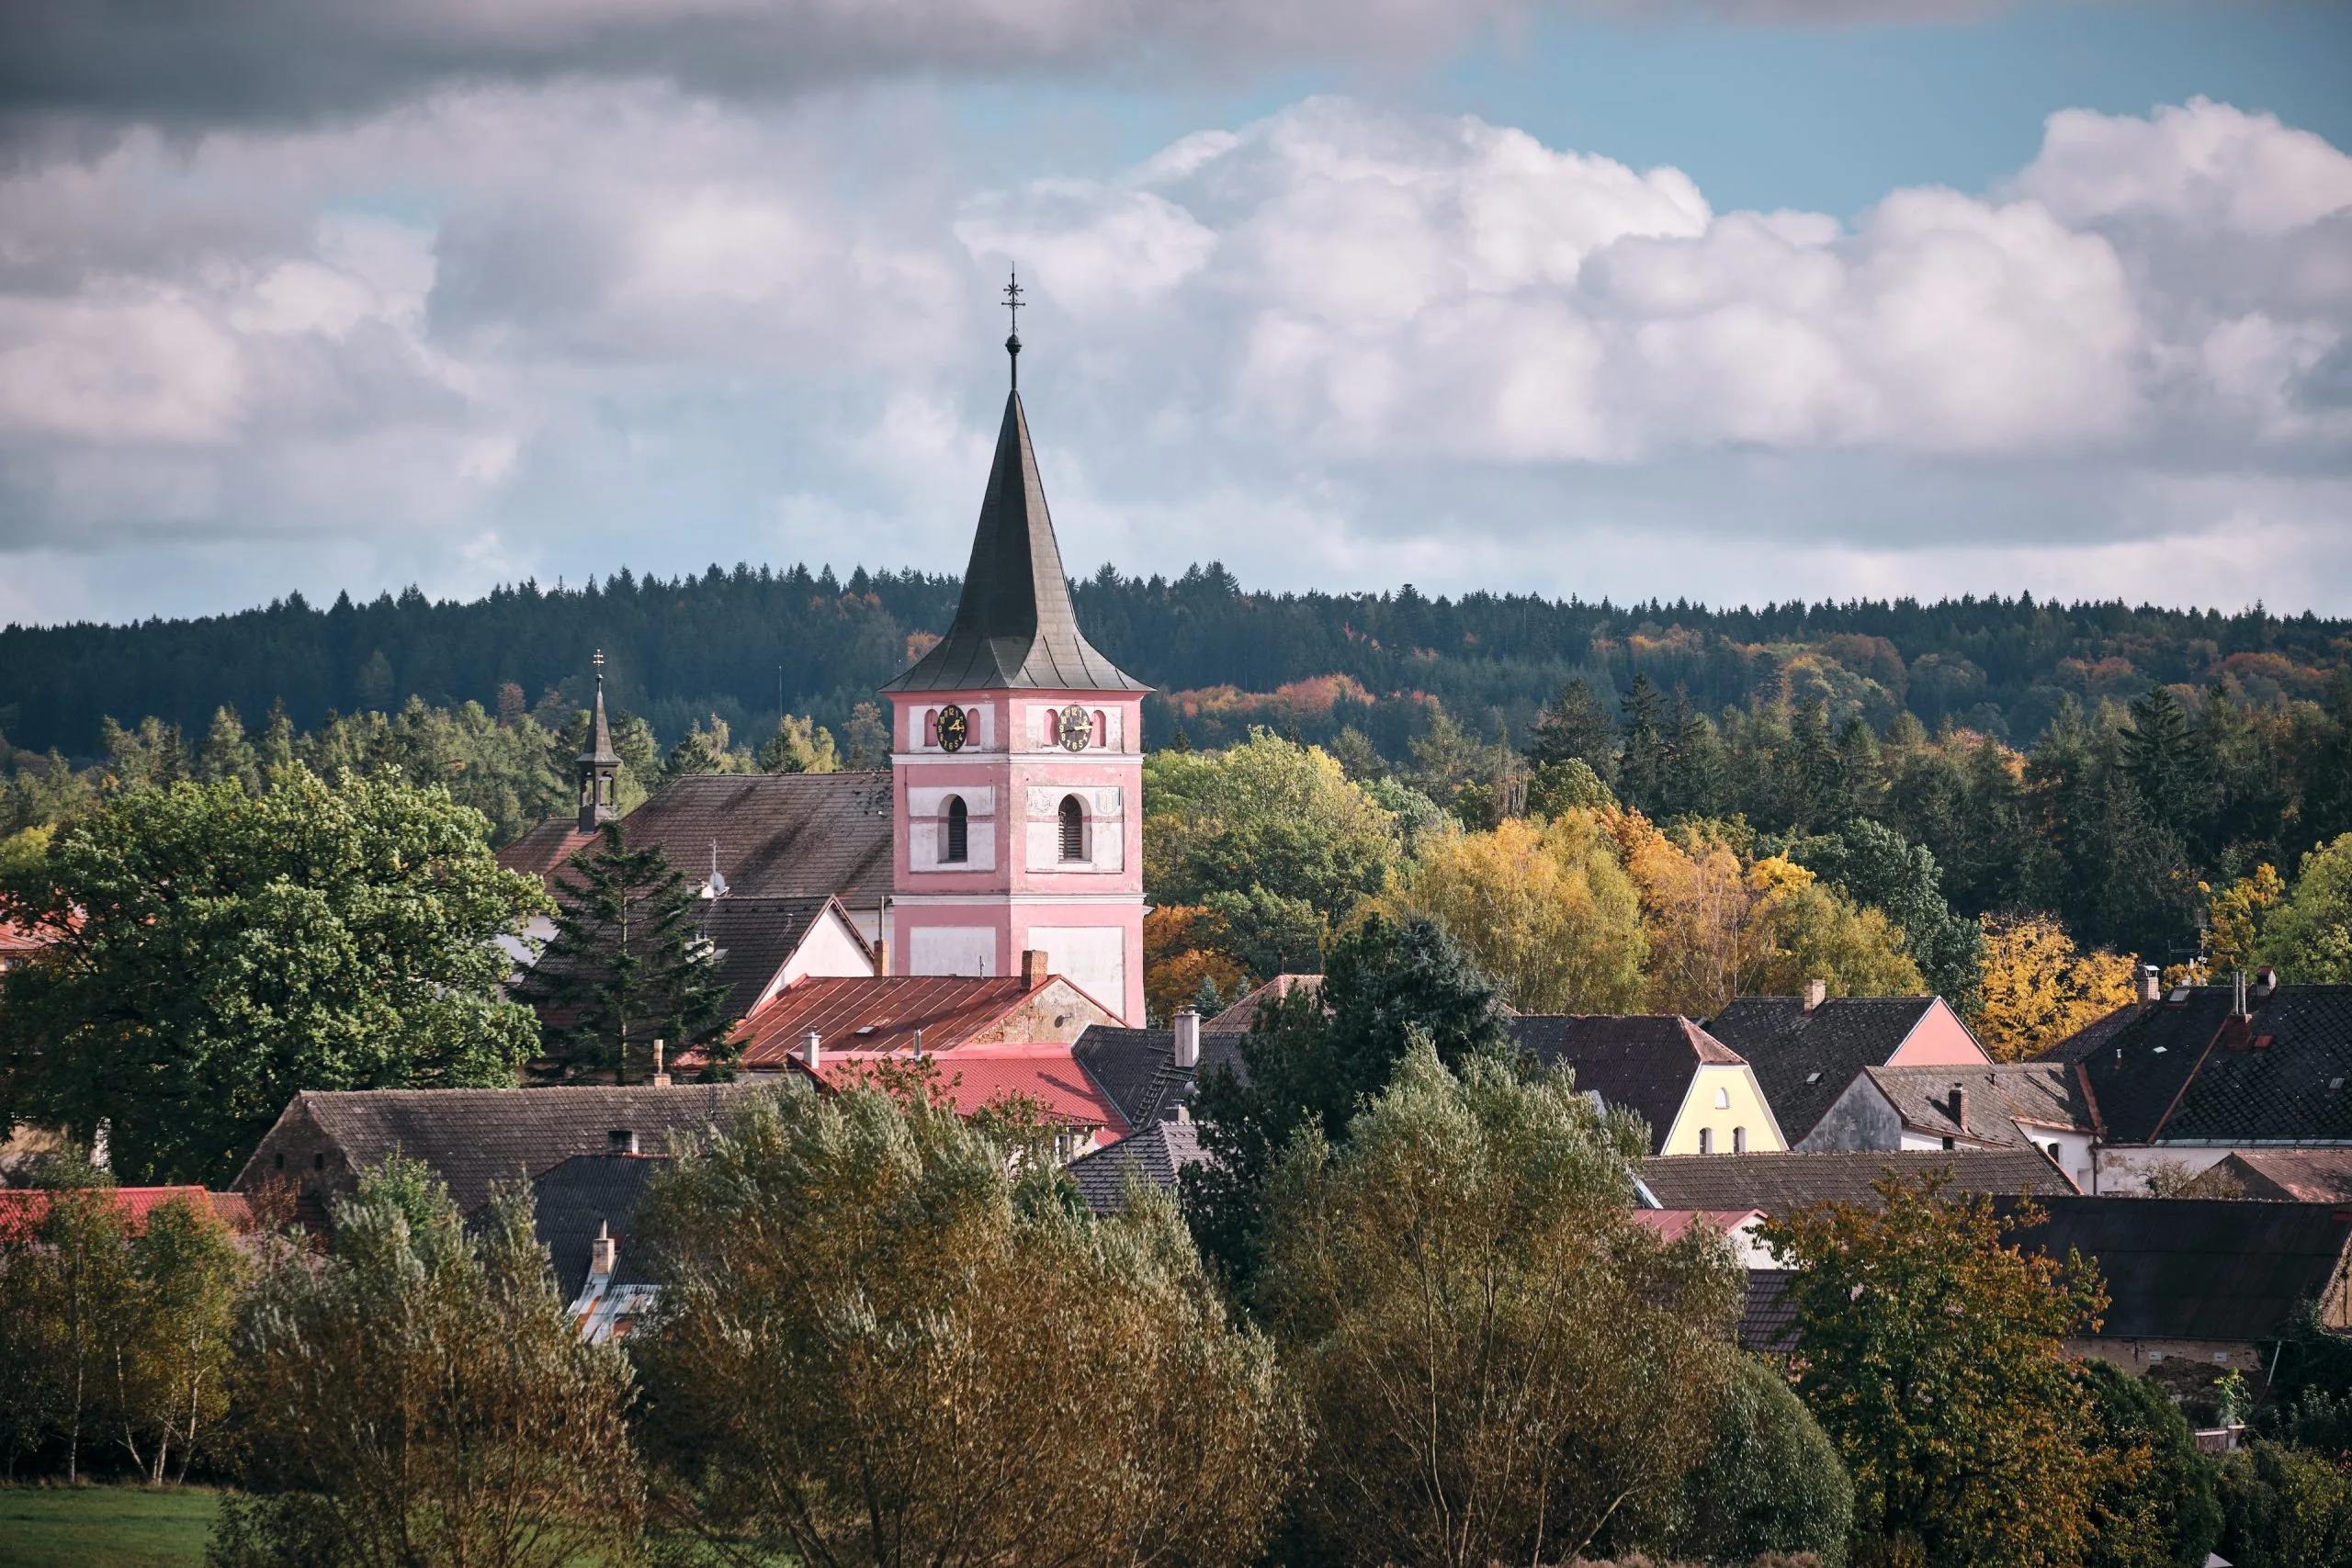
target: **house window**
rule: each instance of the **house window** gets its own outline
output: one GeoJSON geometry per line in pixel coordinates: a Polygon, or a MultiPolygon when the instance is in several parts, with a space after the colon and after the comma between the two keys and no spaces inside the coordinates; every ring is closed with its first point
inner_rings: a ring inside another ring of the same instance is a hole
{"type": "Polygon", "coordinates": [[[1699,1136],[1699,1152],[1702,1155],[1710,1155],[1715,1152],[1713,1130],[1709,1128],[1702,1128],[1699,1136]]]}
{"type": "Polygon", "coordinates": [[[1715,1098],[1715,1105],[1717,1109],[1730,1109],[1730,1098],[1727,1087],[1717,1089],[1715,1098]]]}
{"type": "Polygon", "coordinates": [[[1735,1126],[1732,1136],[1734,1153],[1740,1154],[1747,1152],[1747,1139],[1745,1126],[1735,1126]]]}
{"type": "Polygon", "coordinates": [[[1086,824],[1083,807],[1078,797],[1073,795],[1065,796],[1059,807],[1059,856],[1063,862],[1081,862],[1086,860],[1086,824]]]}
{"type": "Polygon", "coordinates": [[[1954,1150],[1956,1146],[1955,1140],[1952,1136],[1944,1136],[1941,1140],[1941,1146],[1943,1150],[1950,1151],[1954,1150]]]}
{"type": "Polygon", "coordinates": [[[324,1154],[322,1152],[314,1154],[313,1160],[313,1171],[323,1171],[326,1163],[324,1154]]]}
{"type": "Polygon", "coordinates": [[[943,863],[960,863],[968,861],[968,808],[961,795],[952,795],[947,798],[942,827],[942,842],[940,858],[943,863]]]}
{"type": "Polygon", "coordinates": [[[285,1168],[285,1156],[282,1151],[274,1155],[274,1168],[281,1172],[285,1168]]]}

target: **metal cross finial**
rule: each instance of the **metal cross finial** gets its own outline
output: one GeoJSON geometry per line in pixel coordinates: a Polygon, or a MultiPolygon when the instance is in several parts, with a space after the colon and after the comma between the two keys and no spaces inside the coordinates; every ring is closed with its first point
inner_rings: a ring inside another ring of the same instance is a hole
{"type": "Polygon", "coordinates": [[[1016,392],[1018,385],[1018,355],[1023,346],[1017,333],[1017,312],[1022,307],[1023,291],[1017,284],[1017,270],[1009,274],[1009,281],[1003,294],[1011,318],[1012,330],[1005,344],[1012,366],[1012,387],[1016,392]]]}
{"type": "Polygon", "coordinates": [[[592,661],[597,680],[601,682],[603,675],[603,671],[605,660],[602,651],[600,648],[594,652],[592,661]]]}

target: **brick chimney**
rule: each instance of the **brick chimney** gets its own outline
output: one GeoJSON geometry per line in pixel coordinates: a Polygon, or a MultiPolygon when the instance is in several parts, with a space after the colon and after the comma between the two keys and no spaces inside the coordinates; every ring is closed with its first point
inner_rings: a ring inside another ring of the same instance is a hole
{"type": "Polygon", "coordinates": [[[2139,992],[2139,1001],[2153,1004],[2161,998],[2160,971],[2156,965],[2149,964],[2142,967],[2139,992]]]}
{"type": "Polygon", "coordinates": [[[615,1271],[616,1261],[616,1242],[610,1236],[608,1221],[600,1221],[599,1233],[592,1242],[590,1273],[592,1277],[608,1277],[615,1271]]]}
{"type": "Polygon", "coordinates": [[[1949,1099],[1951,1119],[1962,1134],[1969,1133],[1967,1111],[1967,1091],[1963,1086],[1956,1084],[1951,1088],[1949,1099]]]}
{"type": "Polygon", "coordinates": [[[802,1049],[802,1057],[804,1064],[812,1074],[820,1070],[822,1064],[821,1034],[817,1031],[811,1030],[805,1033],[802,1049]]]}
{"type": "Polygon", "coordinates": [[[1826,980],[1816,978],[1808,980],[1804,985],[1803,1010],[1807,1014],[1815,1012],[1826,999],[1826,980]]]}
{"type": "Polygon", "coordinates": [[[1027,949],[1021,953],[1021,977],[1025,988],[1034,988],[1044,983],[1048,976],[1048,955],[1044,950],[1027,949]]]}
{"type": "Polygon", "coordinates": [[[653,1043],[653,1071],[650,1081],[653,1087],[669,1087],[672,1082],[671,1075],[664,1069],[664,1042],[658,1038],[653,1043]]]}
{"type": "Polygon", "coordinates": [[[888,938],[877,938],[873,945],[874,960],[874,974],[877,976],[885,976],[890,974],[889,959],[890,953],[888,938]]]}
{"type": "Polygon", "coordinates": [[[1173,1064],[1177,1068],[1189,1071],[1197,1067],[1200,1057],[1200,1014],[1193,1009],[1187,1007],[1177,1010],[1173,1016],[1173,1064]]]}
{"type": "Polygon", "coordinates": [[[2274,993],[2278,985],[2278,975],[2272,966],[2264,965],[2256,969],[2254,979],[2253,995],[2258,998],[2267,998],[2274,993]]]}

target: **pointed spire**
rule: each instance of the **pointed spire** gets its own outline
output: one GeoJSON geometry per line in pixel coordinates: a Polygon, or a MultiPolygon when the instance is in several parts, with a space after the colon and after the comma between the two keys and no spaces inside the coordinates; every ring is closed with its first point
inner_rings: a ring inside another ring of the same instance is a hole
{"type": "Polygon", "coordinates": [[[595,682],[592,728],[585,747],[577,758],[578,761],[617,764],[620,760],[613,749],[605,702],[604,656],[599,649],[593,657],[595,682]]]}
{"type": "Polygon", "coordinates": [[[956,614],[947,636],[911,669],[884,687],[885,691],[952,691],[1001,688],[1123,691],[1148,690],[1093,649],[1080,631],[1018,390],[1009,394],[956,614]]]}
{"type": "Polygon", "coordinates": [[[604,695],[604,657],[600,649],[594,655],[595,688],[591,728],[582,750],[576,757],[576,773],[580,792],[577,825],[580,832],[594,832],[603,824],[616,818],[617,772],[621,761],[612,744],[604,695]]]}

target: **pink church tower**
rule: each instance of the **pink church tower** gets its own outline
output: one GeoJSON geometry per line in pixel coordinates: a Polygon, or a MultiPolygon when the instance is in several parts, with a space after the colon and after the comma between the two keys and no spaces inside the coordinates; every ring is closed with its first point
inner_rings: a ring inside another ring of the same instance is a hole
{"type": "Polygon", "coordinates": [[[1047,972],[1064,976],[1131,1025],[1143,1023],[1141,698],[1148,689],[1091,647],[1080,631],[1017,389],[1018,333],[1006,341],[1014,373],[956,614],[946,637],[883,690],[892,705],[896,859],[888,964],[893,974],[1008,976],[1020,973],[1024,952],[1042,952],[1047,972]]]}

